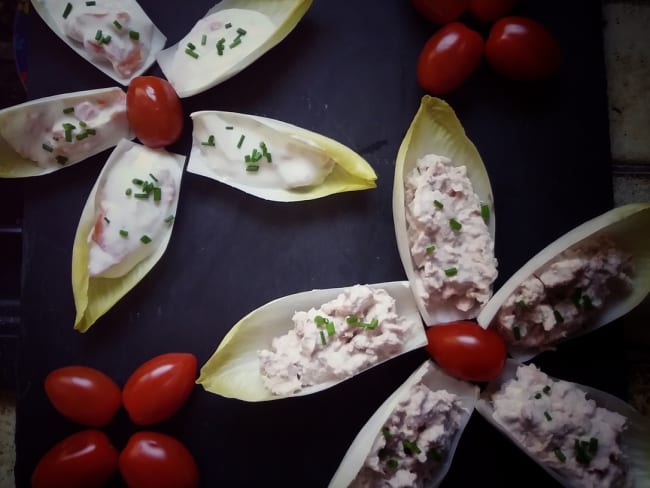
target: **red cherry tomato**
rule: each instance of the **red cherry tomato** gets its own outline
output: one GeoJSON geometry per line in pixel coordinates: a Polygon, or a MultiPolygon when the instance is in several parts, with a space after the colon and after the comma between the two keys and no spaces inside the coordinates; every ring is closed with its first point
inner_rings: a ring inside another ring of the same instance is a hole
{"type": "Polygon", "coordinates": [[[425,17],[435,23],[442,25],[446,24],[459,18],[467,9],[469,0],[411,0],[411,2],[418,12],[425,17]]]}
{"type": "Polygon", "coordinates": [[[132,130],[141,143],[149,147],[158,148],[171,144],[179,139],[183,126],[183,114],[180,101],[172,85],[164,79],[153,76],[141,76],[133,79],[128,86],[126,99],[127,117],[132,130]]]}
{"type": "Polygon", "coordinates": [[[485,50],[487,60],[496,71],[505,76],[517,80],[537,80],[549,77],[559,69],[561,58],[561,50],[559,44],[547,29],[539,23],[527,18],[514,16],[500,19],[492,27],[487,41],[485,50]]]}
{"type": "Polygon", "coordinates": [[[32,488],[98,488],[104,485],[111,477],[118,467],[118,453],[104,432],[96,430],[85,430],[76,433],[64,439],[56,444],[41,458],[32,475],[32,488]]]}
{"type": "Polygon", "coordinates": [[[473,17],[482,22],[487,23],[493,22],[503,17],[513,9],[517,2],[517,0],[469,0],[469,10],[473,17]]]}
{"type": "Polygon", "coordinates": [[[177,412],[192,392],[197,374],[197,358],[191,353],[168,353],[154,357],[137,368],[128,379],[123,389],[122,396],[124,406],[133,422],[140,425],[148,425],[164,421],[177,412]]]}
{"type": "Polygon", "coordinates": [[[506,356],[506,349],[504,341],[500,335],[493,329],[485,329],[473,322],[460,321],[448,324],[435,326],[427,328],[427,336],[428,340],[427,351],[442,368],[455,377],[469,381],[489,381],[498,377],[504,367],[506,356]]]}
{"type": "Polygon", "coordinates": [[[154,432],[139,432],[132,435],[119,457],[119,468],[122,476],[129,488],[193,488],[198,486],[199,482],[198,468],[192,455],[182,443],[171,436],[154,432]]]}
{"type": "Polygon", "coordinates": [[[83,366],[69,366],[50,371],[45,380],[45,392],[55,408],[66,418],[83,425],[98,427],[107,425],[121,406],[121,391],[118,385],[109,377],[99,370],[83,366]]]}
{"type": "Polygon", "coordinates": [[[479,33],[458,22],[454,22],[444,26],[428,40],[419,56],[417,68],[417,76],[420,86],[428,92],[434,95],[440,95],[448,93],[460,86],[474,71],[479,65],[483,51],[483,40],[479,33]]]}

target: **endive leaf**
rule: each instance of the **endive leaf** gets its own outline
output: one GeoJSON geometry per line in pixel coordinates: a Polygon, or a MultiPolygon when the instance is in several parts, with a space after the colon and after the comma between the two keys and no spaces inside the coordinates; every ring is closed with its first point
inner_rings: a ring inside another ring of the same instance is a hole
{"type": "MultiPolygon", "coordinates": [[[[287,397],[272,394],[264,385],[260,371],[259,350],[269,349],[274,338],[284,335],[293,328],[292,318],[295,312],[317,308],[340,295],[344,288],[314,290],[298,293],[274,300],[251,312],[237,323],[226,335],[213,355],[202,367],[197,383],[202,385],[206,391],[223,396],[253,402],[279,399],[287,397]]],[[[405,341],[399,355],[426,345],[426,336],[407,281],[367,285],[374,289],[384,289],[396,302],[396,313],[410,321],[413,325],[410,335],[405,341]]],[[[299,392],[289,396],[302,396],[327,389],[345,380],[339,379],[303,387],[299,392]]]]}
{"type": "MultiPolygon", "coordinates": [[[[609,296],[604,308],[578,332],[569,337],[575,337],[588,333],[621,317],[642,302],[650,290],[650,203],[638,203],[618,207],[580,225],[547,246],[532,258],[501,287],[481,312],[477,319],[480,325],[485,328],[495,324],[499,310],[521,282],[528,278],[544,265],[566,250],[602,236],[608,237],[621,249],[632,256],[635,270],[632,277],[633,283],[627,293],[609,296]]],[[[523,349],[511,345],[509,351],[512,356],[521,361],[525,361],[532,358],[543,350],[542,346],[535,348],[523,349]]]]}
{"type": "Polygon", "coordinates": [[[357,153],[340,143],[324,136],[278,120],[238,113],[214,111],[202,111],[191,114],[193,121],[193,143],[187,171],[214,179],[250,194],[268,200],[288,202],[315,199],[336,193],[374,188],[377,176],[371,166],[357,153]],[[261,142],[268,151],[270,162],[264,157],[257,162],[258,170],[248,172],[244,157],[256,150],[261,155],[261,142]],[[304,186],[303,177],[314,183],[304,186]],[[289,187],[298,184],[302,186],[289,187]]]}
{"type": "Polygon", "coordinates": [[[311,5],[311,0],[223,0],[208,11],[185,37],[175,45],[160,52],[157,59],[164,74],[181,98],[188,97],[202,92],[221,83],[240,72],[284,39],[296,26],[311,5]]]}
{"type": "Polygon", "coordinates": [[[458,396],[463,408],[463,413],[461,423],[452,440],[449,451],[445,454],[443,462],[438,466],[431,479],[423,485],[427,488],[437,487],[442,481],[450,468],[455,451],[463,431],[471,416],[479,394],[478,387],[455,379],[445,374],[431,361],[427,360],[385,401],[367,422],[357,435],[345,455],[329,485],[330,488],[341,488],[348,487],[358,474],[371,450],[376,439],[381,433],[382,428],[397,406],[398,402],[405,396],[414,385],[421,381],[432,391],[445,390],[458,396]]]}
{"type": "MultiPolygon", "coordinates": [[[[160,238],[145,245],[154,246],[153,252],[137,263],[125,274],[119,277],[111,278],[89,276],[90,236],[99,218],[96,214],[98,204],[101,197],[100,190],[106,182],[112,169],[127,151],[132,151],[152,161],[161,161],[173,169],[172,177],[176,183],[176,197],[180,189],[184,156],[169,153],[161,149],[155,150],[123,139],[111,154],[92,189],[82,213],[75,236],[72,259],[72,285],[76,310],[75,329],[85,332],[106,312],[135,286],[153,267],[164,253],[171,237],[173,226],[173,217],[166,222],[160,238]]],[[[170,204],[174,216],[178,201],[177,197],[170,204]]],[[[133,234],[128,238],[137,239],[141,237],[133,234]]],[[[133,177],[141,177],[136,172],[133,177]]]]}
{"type": "Polygon", "coordinates": [[[17,178],[43,175],[66,168],[114,146],[123,138],[132,138],[126,115],[126,96],[120,87],[99,89],[67,93],[34,100],[0,110],[0,178],[17,178]],[[56,145],[53,140],[53,130],[57,127],[59,132],[63,132],[61,128],[64,122],[74,124],[76,128],[70,143],[62,140],[56,145]],[[100,109],[102,107],[109,111],[114,106],[114,113],[97,128],[96,122],[101,116],[93,115],[95,108],[100,109]],[[78,141],[75,136],[86,132],[78,123],[86,119],[87,128],[94,128],[95,134],[78,141]],[[26,157],[33,153],[45,159],[40,163],[26,157]],[[56,156],[65,154],[67,159],[64,164],[57,163],[56,156]],[[43,147],[49,144],[57,147],[50,153],[43,147]],[[72,108],[76,110],[68,114],[63,112],[72,108]],[[25,155],[17,153],[17,149],[25,155]]]}
{"type": "Polygon", "coordinates": [[[156,54],[163,49],[167,39],[135,0],[116,0],[107,6],[99,0],[89,6],[85,0],[32,0],[33,7],[49,28],[79,55],[115,81],[126,86],[134,78],[145,72],[155,61],[156,54]],[[84,49],[84,43],[73,39],[65,33],[65,25],[73,20],[76,13],[82,13],[95,18],[90,24],[86,20],[76,29],[78,33],[87,28],[90,38],[85,38],[90,50],[84,49]],[[116,57],[127,55],[123,60],[124,70],[128,70],[129,74],[121,75],[107,59],[92,57],[91,51],[105,51],[113,51],[116,57]],[[123,25],[113,23],[118,12],[126,12],[128,16],[122,19],[123,25]],[[102,31],[101,40],[97,41],[95,35],[100,36],[98,31],[102,31]],[[138,39],[133,39],[131,31],[137,33],[138,39]],[[113,49],[119,41],[120,47],[113,49]],[[142,56],[142,51],[146,51],[146,56],[142,56]],[[98,16],[101,12],[105,16],[98,16]],[[138,64],[131,65],[131,61],[138,64]]]}
{"type": "MultiPolygon", "coordinates": [[[[627,421],[626,428],[622,434],[622,449],[625,455],[628,468],[628,479],[625,486],[650,487],[650,421],[624,401],[610,394],[582,384],[567,382],[574,387],[587,393],[587,398],[595,401],[598,407],[602,407],[626,417],[627,421]]],[[[565,487],[574,486],[562,474],[544,465],[530,452],[523,445],[505,426],[494,417],[494,406],[492,400],[492,395],[499,390],[505,383],[516,378],[517,368],[523,364],[509,358],[500,378],[489,384],[482,394],[476,405],[478,412],[490,423],[533,459],[537,463],[550,475],[565,487]]],[[[550,377],[557,382],[559,379],[550,377]]]]}
{"type": "MultiPolygon", "coordinates": [[[[397,243],[400,257],[408,279],[416,289],[418,273],[414,266],[408,237],[405,204],[405,191],[406,177],[416,166],[417,160],[429,154],[433,154],[449,158],[454,166],[466,166],[467,175],[480,202],[489,208],[488,228],[493,239],[495,234],[494,200],[487,171],[475,146],[468,138],[460,122],[449,105],[442,100],[427,95],[422,98],[420,106],[399,148],[396,163],[393,194],[393,214],[397,243]]],[[[451,304],[446,306],[442,304],[434,310],[428,309],[420,298],[416,296],[416,302],[427,326],[457,320],[473,318],[473,309],[463,313],[451,304]]]]}

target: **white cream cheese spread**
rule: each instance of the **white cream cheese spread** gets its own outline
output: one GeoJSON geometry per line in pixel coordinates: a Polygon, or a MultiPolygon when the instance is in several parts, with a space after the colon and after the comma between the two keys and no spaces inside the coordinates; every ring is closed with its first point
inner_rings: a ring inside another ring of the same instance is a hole
{"type": "Polygon", "coordinates": [[[413,284],[415,293],[423,302],[427,310],[435,310],[437,305],[448,304],[471,317],[488,301],[492,293],[491,285],[497,276],[497,262],[494,256],[494,243],[486,222],[490,209],[479,200],[466,173],[466,166],[453,166],[448,158],[435,155],[427,155],[417,161],[416,166],[405,178],[405,200],[407,231],[411,254],[417,275],[413,284]]]}
{"type": "Polygon", "coordinates": [[[182,170],[174,156],[161,150],[155,150],[135,145],[125,151],[114,163],[98,182],[95,203],[95,225],[88,237],[89,245],[88,271],[90,276],[113,278],[122,276],[132,269],[137,263],[153,253],[162,240],[162,235],[169,230],[174,218],[173,212],[178,200],[182,170]]]}
{"type": "Polygon", "coordinates": [[[126,94],[121,90],[117,89],[99,94],[92,94],[85,100],[69,103],[63,99],[43,104],[34,104],[18,110],[0,124],[0,134],[20,156],[33,161],[44,168],[65,166],[82,160],[101,149],[110,145],[111,141],[118,141],[129,136],[129,126],[126,114],[126,94]]]}
{"type": "Polygon", "coordinates": [[[363,285],[356,285],[345,289],[336,299],[323,304],[319,309],[313,308],[307,311],[298,311],[293,315],[294,328],[284,335],[273,339],[271,349],[258,351],[260,370],[265,387],[278,396],[295,393],[305,386],[322,383],[330,380],[347,378],[371,366],[400,353],[415,327],[422,326],[396,314],[396,301],[384,289],[376,289],[363,285]]]}
{"type": "Polygon", "coordinates": [[[363,466],[350,486],[357,488],[391,487],[396,488],[422,487],[448,453],[453,438],[460,426],[463,410],[460,401],[457,396],[445,390],[433,391],[420,381],[404,392],[398,404],[384,425],[374,444],[363,466]]]}
{"type": "Polygon", "coordinates": [[[620,249],[610,239],[599,237],[564,251],[519,285],[504,303],[497,315],[497,329],[507,341],[519,347],[537,347],[553,343],[583,328],[590,318],[603,309],[611,296],[625,291],[631,286],[633,269],[631,257],[620,249]]]}
{"type": "Polygon", "coordinates": [[[596,402],[586,398],[585,392],[568,382],[552,380],[533,365],[518,367],[515,379],[504,384],[500,390],[492,395],[494,419],[506,429],[534,458],[547,467],[558,472],[568,480],[570,486],[583,487],[624,487],[627,468],[619,437],[626,426],[626,418],[619,414],[597,406],[596,402]]]}

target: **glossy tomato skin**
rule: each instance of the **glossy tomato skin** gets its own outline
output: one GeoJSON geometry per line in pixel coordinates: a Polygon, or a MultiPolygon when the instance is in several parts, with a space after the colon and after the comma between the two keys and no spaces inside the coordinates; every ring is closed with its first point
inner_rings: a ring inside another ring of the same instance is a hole
{"type": "Polygon", "coordinates": [[[558,71],[561,61],[561,49],[559,44],[549,31],[541,24],[528,18],[512,16],[500,19],[492,27],[485,48],[486,59],[497,72],[509,78],[524,81],[531,81],[544,79],[549,77],[558,71]]]}
{"type": "Polygon", "coordinates": [[[41,458],[32,475],[32,488],[100,488],[111,478],[118,466],[118,452],[112,445],[106,434],[98,430],[90,429],[78,432],[64,439],[56,444],[41,458]]]}
{"type": "Polygon", "coordinates": [[[51,371],[45,379],[44,386],[47,395],[54,407],[65,417],[80,424],[88,426],[99,427],[107,425],[121,406],[121,391],[119,387],[112,379],[102,372],[93,368],[82,366],[68,366],[51,371]]]}
{"type": "Polygon", "coordinates": [[[160,148],[171,144],[177,141],[181,134],[183,126],[183,113],[180,101],[172,85],[164,79],[153,76],[141,76],[133,79],[128,86],[126,101],[128,121],[133,132],[143,145],[153,148],[160,148]]]}
{"type": "Polygon", "coordinates": [[[134,371],[128,379],[122,391],[123,404],[133,422],[139,425],[151,425],[168,419],[178,411],[185,402],[193,390],[197,373],[197,359],[192,353],[167,353],[155,357],[145,362],[134,371]]]}
{"type": "Polygon", "coordinates": [[[412,4],[419,13],[428,19],[435,23],[442,25],[446,24],[459,18],[468,9],[469,0],[411,0],[412,4]]]}
{"type": "Polygon", "coordinates": [[[500,335],[492,328],[484,329],[474,322],[461,321],[448,324],[433,326],[427,329],[428,343],[426,347],[428,352],[441,367],[450,374],[460,379],[470,381],[489,381],[498,377],[503,369],[506,358],[506,349],[504,341],[500,335]]]}
{"type": "Polygon", "coordinates": [[[119,468],[122,476],[129,488],[196,488],[199,483],[198,467],[191,453],[180,441],[168,435],[162,433],[142,431],[132,435],[119,457],[119,468]]]}
{"type": "Polygon", "coordinates": [[[484,23],[491,23],[503,17],[511,11],[515,6],[518,0],[469,0],[469,11],[474,18],[484,23]]]}
{"type": "Polygon", "coordinates": [[[436,32],[427,42],[421,52],[418,60],[417,71],[418,82],[423,89],[433,95],[441,95],[449,93],[459,87],[476,69],[480,63],[483,51],[484,43],[480,34],[457,21],[446,25],[436,32]]]}

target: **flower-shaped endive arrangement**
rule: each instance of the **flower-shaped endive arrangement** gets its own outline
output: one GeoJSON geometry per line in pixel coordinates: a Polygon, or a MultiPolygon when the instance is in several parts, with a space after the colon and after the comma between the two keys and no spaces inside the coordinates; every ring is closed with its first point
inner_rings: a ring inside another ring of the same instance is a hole
{"type": "Polygon", "coordinates": [[[169,435],[151,431],[140,431],[133,434],[121,452],[117,451],[106,434],[96,428],[107,426],[123,404],[133,423],[142,426],[152,425],[169,419],[184,405],[193,390],[197,369],[197,357],[188,353],[165,353],[146,361],[132,373],[122,389],[106,374],[94,368],[83,366],[67,366],[51,371],[45,379],[45,391],[55,409],[71,421],[93,428],[77,432],[57,443],[41,458],[32,475],[32,487],[41,488],[65,486],[69,488],[100,487],[107,483],[118,469],[123,479],[130,488],[149,486],[185,488],[196,488],[199,484],[198,468],[191,453],[180,441],[169,435]]]}

